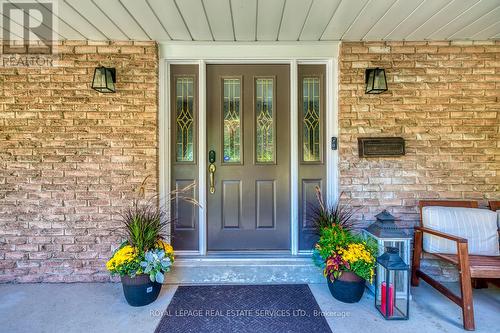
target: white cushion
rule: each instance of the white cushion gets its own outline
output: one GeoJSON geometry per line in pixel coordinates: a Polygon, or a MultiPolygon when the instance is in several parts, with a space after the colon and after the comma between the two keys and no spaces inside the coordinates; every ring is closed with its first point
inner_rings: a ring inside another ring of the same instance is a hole
{"type": "MultiPolygon", "coordinates": [[[[494,256],[500,256],[497,220],[497,214],[490,210],[471,208],[427,206],[422,208],[422,220],[423,226],[435,230],[463,238],[468,239],[468,248],[469,254],[477,255],[494,256]]],[[[456,242],[432,235],[424,233],[423,242],[423,248],[425,252],[433,253],[456,254],[457,250],[456,242]]]]}

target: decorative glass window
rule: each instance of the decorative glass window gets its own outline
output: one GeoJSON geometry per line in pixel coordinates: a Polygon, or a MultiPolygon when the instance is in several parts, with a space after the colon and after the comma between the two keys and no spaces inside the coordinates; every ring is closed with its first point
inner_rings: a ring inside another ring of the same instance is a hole
{"type": "Polygon", "coordinates": [[[317,77],[303,78],[303,95],[302,118],[302,132],[303,162],[321,162],[321,127],[320,92],[320,79],[317,77]]]}
{"type": "Polygon", "coordinates": [[[241,79],[230,79],[224,79],[223,82],[224,91],[223,96],[223,150],[224,154],[223,161],[225,163],[241,163],[241,104],[240,106],[241,98],[241,79]]]}
{"type": "Polygon", "coordinates": [[[274,83],[272,78],[260,78],[256,80],[255,92],[256,100],[256,108],[255,112],[256,122],[256,163],[271,163],[275,161],[275,132],[273,101],[274,83]]]}
{"type": "Polygon", "coordinates": [[[194,161],[194,82],[194,78],[190,77],[180,77],[176,79],[176,161],[181,162],[190,162],[194,161]]]}

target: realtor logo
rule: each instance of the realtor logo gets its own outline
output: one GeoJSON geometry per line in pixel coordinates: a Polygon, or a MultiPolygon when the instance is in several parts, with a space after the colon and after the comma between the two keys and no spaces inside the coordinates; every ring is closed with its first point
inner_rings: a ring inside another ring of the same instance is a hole
{"type": "Polygon", "coordinates": [[[3,32],[2,36],[3,42],[2,48],[3,54],[28,55],[38,54],[39,55],[45,55],[52,54],[53,29],[54,19],[53,20],[54,7],[52,2],[45,1],[37,2],[14,1],[6,2],[2,1],[3,25],[3,32]]]}

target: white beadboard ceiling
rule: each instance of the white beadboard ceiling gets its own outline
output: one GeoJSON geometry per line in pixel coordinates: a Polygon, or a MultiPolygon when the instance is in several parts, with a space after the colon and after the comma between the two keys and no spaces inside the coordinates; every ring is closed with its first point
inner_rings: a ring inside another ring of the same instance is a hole
{"type": "MultiPolygon", "coordinates": [[[[219,41],[352,41],[367,40],[371,41],[390,40],[477,40],[500,39],[500,0],[57,0],[57,9],[53,12],[58,18],[58,27],[55,35],[58,39],[95,40],[219,41]]],[[[11,17],[11,26],[19,26],[20,22],[11,17]]],[[[10,19],[3,14],[0,19],[10,19]]],[[[45,0],[36,0],[42,4],[45,0]]]]}

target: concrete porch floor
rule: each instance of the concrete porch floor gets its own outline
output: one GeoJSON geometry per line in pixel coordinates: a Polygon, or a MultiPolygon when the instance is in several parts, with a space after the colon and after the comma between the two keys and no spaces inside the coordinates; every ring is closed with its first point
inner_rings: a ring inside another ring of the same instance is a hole
{"type": "MultiPolygon", "coordinates": [[[[157,301],[148,306],[136,308],[127,305],[123,296],[120,284],[106,283],[84,284],[8,284],[0,285],[0,331],[5,332],[120,332],[153,332],[161,317],[160,312],[166,309],[178,285],[164,285],[157,301]]],[[[333,332],[428,332],[463,332],[460,308],[422,282],[420,287],[412,289],[413,296],[409,321],[386,322],[374,309],[372,295],[367,292],[359,304],[346,304],[336,301],[330,294],[326,284],[309,284],[333,332]]],[[[500,289],[491,286],[487,289],[474,290],[476,332],[500,332],[500,289]]],[[[459,285],[451,284],[455,289],[459,285]]]]}

